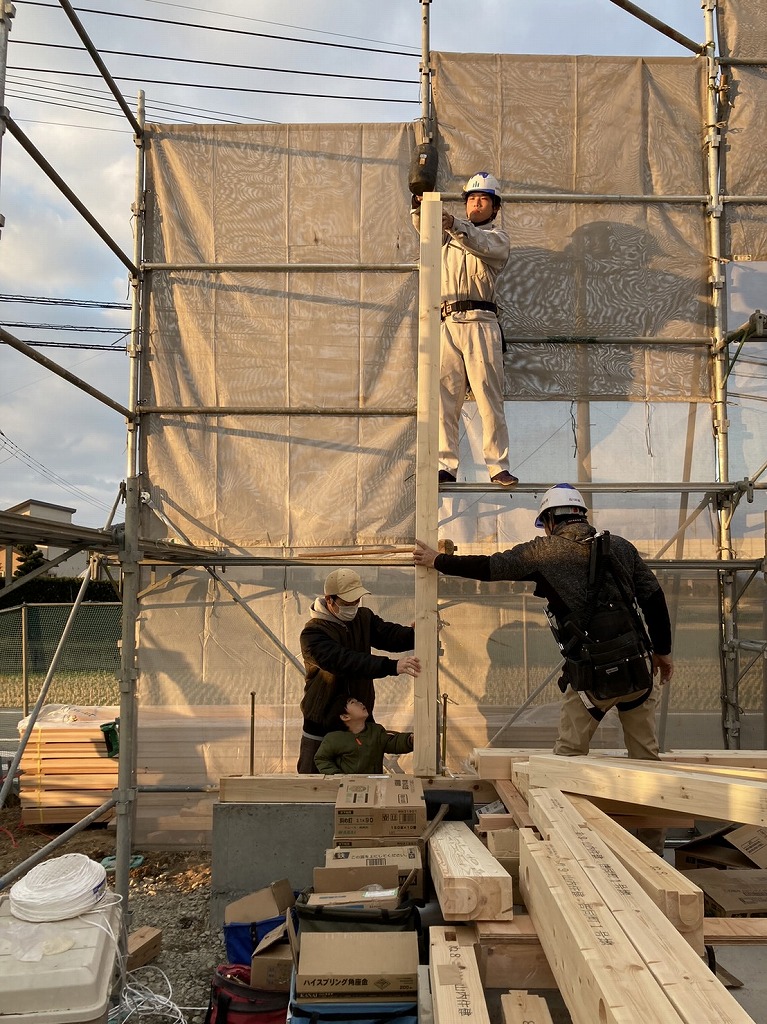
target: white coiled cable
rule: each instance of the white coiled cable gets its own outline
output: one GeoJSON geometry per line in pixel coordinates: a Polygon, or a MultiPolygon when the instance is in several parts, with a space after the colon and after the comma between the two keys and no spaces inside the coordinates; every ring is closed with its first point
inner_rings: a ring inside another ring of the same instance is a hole
{"type": "Polygon", "coordinates": [[[22,920],[33,922],[47,922],[68,919],[92,910],[102,898],[106,890],[106,870],[102,865],[82,854],[74,853],[47,860],[33,868],[10,888],[10,907],[12,915],[22,920]]]}

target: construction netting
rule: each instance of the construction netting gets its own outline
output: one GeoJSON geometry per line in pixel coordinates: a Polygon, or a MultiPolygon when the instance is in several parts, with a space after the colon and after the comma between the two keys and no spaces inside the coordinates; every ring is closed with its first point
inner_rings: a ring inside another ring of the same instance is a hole
{"type": "MultiPolygon", "coordinates": [[[[346,547],[411,544],[414,529],[418,282],[418,240],[409,221],[408,171],[416,135],[408,124],[336,125],[149,126],[146,260],[166,267],[151,271],[141,402],[161,410],[144,415],[142,487],[149,493],[141,535],[159,539],[182,536],[200,547],[285,559],[285,564],[227,568],[226,587],[204,571],[156,570],[156,583],[140,601],[140,701],[200,713],[199,758],[208,777],[248,770],[250,694],[254,694],[255,771],[291,771],[297,755],[303,682],[298,637],[325,575],[344,559],[313,567],[291,565],[288,558],[346,547]],[[228,725],[207,733],[205,711],[228,725]]],[[[702,60],[433,54],[440,192],[455,194],[478,168],[490,169],[514,198],[501,213],[513,250],[499,285],[512,468],[523,480],[625,483],[624,494],[588,493],[595,524],[627,536],[649,558],[710,559],[718,556],[718,531],[704,494],[664,488],[673,482],[713,480],[710,261],[705,197],[706,67],[702,60]],[[656,495],[632,490],[633,480],[660,485],[656,495]],[[573,192],[596,196],[592,202],[573,202],[573,192]]],[[[456,770],[476,744],[549,744],[555,730],[557,654],[539,603],[525,586],[442,580],[439,687],[448,705],[448,763],[456,770]],[[507,719],[549,675],[535,718],[507,719]]],[[[716,573],[701,569],[664,574],[676,625],[677,676],[669,709],[669,729],[679,712],[699,711],[716,722],[720,708],[719,617],[716,573]]],[[[441,496],[440,535],[458,541],[460,553],[487,552],[531,538],[538,494],[441,496]]],[[[733,478],[762,463],[764,383],[751,373],[746,397],[731,412],[733,478]]],[[[409,623],[414,617],[411,567],[362,565],[369,603],[383,618],[409,623]]],[[[727,162],[743,188],[765,191],[757,159],[744,151],[764,108],[756,94],[737,109],[741,154],[727,162]]],[[[398,729],[412,722],[412,681],[403,677],[378,684],[377,718],[398,729]]],[[[738,556],[764,553],[764,505],[758,493],[734,523],[738,556]]],[[[464,407],[460,480],[485,480],[475,406],[464,407]]],[[[759,259],[762,207],[742,205],[736,217],[743,247],[759,259]]],[[[761,635],[763,593],[753,585],[741,604],[746,629],[761,635]]],[[[761,707],[761,667],[756,663],[742,681],[743,709],[761,707]]],[[[613,726],[604,726],[605,745],[620,742],[613,726]]],[[[700,726],[703,745],[721,740],[700,726]]]]}

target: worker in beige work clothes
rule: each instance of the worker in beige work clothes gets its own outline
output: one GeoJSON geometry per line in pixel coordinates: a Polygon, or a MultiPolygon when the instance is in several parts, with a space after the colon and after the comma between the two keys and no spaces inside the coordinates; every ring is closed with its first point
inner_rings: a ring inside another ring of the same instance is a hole
{"type": "MultiPolygon", "coordinates": [[[[439,482],[456,482],[459,461],[459,423],[468,383],[475,399],[482,424],[484,455],[491,481],[510,488],[519,482],[509,469],[509,441],[503,398],[502,338],[494,295],[496,279],[506,263],[510,252],[509,236],[495,223],[501,204],[500,184],[496,178],[483,170],[468,180],[462,194],[466,204],[466,218],[459,218],[443,212],[440,399],[439,445],[439,482]]],[[[413,225],[420,231],[420,196],[413,196],[413,225]]]]}

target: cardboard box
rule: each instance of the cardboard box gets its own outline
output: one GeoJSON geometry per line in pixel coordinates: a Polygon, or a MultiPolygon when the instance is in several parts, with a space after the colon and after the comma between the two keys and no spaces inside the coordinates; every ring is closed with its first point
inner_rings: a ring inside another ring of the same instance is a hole
{"type": "Polygon", "coordinates": [[[274,928],[284,920],[286,910],[295,903],[294,893],[287,879],[281,879],[262,889],[249,894],[228,904],[224,912],[224,940],[228,962],[235,964],[246,964],[250,962],[256,945],[274,928]]]}
{"type": "Polygon", "coordinates": [[[346,776],[339,786],[335,812],[335,835],[339,837],[391,836],[406,837],[417,837],[425,830],[427,823],[426,807],[421,780],[413,777],[403,776],[370,777],[366,776],[346,776]]]}
{"type": "Polygon", "coordinates": [[[334,848],[344,850],[355,850],[369,848],[401,847],[403,843],[417,847],[420,854],[423,866],[427,864],[428,853],[427,844],[421,837],[401,837],[397,836],[387,837],[349,837],[334,835],[334,848]]]}
{"type": "MultiPolygon", "coordinates": [[[[345,1000],[330,997],[326,999],[302,999],[297,996],[295,990],[295,971],[294,973],[289,1002],[286,1024],[307,1024],[307,1015],[317,1024],[336,1024],[340,1019],[347,1024],[374,1024],[381,1021],[392,1021],[396,1024],[419,1024],[418,1003],[415,998],[393,996],[391,1001],[345,1000]]],[[[428,980],[425,987],[428,993],[428,980]]],[[[431,1004],[429,995],[429,1010],[431,1004]]]]}
{"type": "Polygon", "coordinates": [[[281,879],[262,889],[249,894],[228,904],[224,912],[224,923],[228,924],[237,922],[246,923],[268,920],[284,914],[287,908],[294,905],[295,899],[292,887],[287,879],[281,879]]]}
{"type": "Polygon", "coordinates": [[[707,916],[726,917],[760,917],[767,916],[767,870],[754,868],[743,870],[721,870],[716,867],[684,872],[686,876],[704,891],[704,911],[707,916]]]}
{"type": "Polygon", "coordinates": [[[738,827],[729,824],[697,838],[675,848],[674,867],[683,872],[711,867],[722,868],[747,868],[753,866],[753,861],[729,842],[729,836],[738,827]]]}
{"type": "Polygon", "coordinates": [[[401,900],[397,886],[388,889],[372,890],[359,889],[348,891],[317,893],[310,893],[307,899],[307,906],[328,906],[343,907],[347,909],[378,909],[395,910],[400,906],[401,900]]]}
{"type": "Polygon", "coordinates": [[[254,951],[251,961],[250,986],[259,990],[274,992],[289,992],[294,964],[293,955],[287,933],[287,923],[283,923],[264,936],[254,951]]]}
{"type": "Polygon", "coordinates": [[[753,825],[744,825],[726,833],[725,840],[744,854],[760,868],[767,869],[767,828],[753,825]]]}
{"type": "Polygon", "coordinates": [[[414,868],[416,873],[405,897],[419,900],[424,898],[422,855],[416,844],[388,847],[374,847],[369,845],[361,848],[347,849],[334,848],[326,851],[325,867],[314,869],[314,892],[339,891],[362,887],[372,880],[385,887],[402,886],[414,868]],[[388,881],[394,872],[393,881],[388,881]],[[362,872],[370,872],[370,877],[362,872]]]}
{"type": "Polygon", "coordinates": [[[308,1000],[328,998],[355,1001],[378,1002],[417,996],[418,946],[416,932],[308,932],[301,935],[299,955],[295,981],[296,998],[308,1000]]]}

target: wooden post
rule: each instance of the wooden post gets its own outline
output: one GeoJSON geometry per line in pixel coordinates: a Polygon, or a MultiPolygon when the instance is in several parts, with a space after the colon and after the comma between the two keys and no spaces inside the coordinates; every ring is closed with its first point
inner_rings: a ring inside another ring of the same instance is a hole
{"type": "MultiPolygon", "coordinates": [[[[420,239],[418,394],[416,441],[416,495],[415,536],[433,547],[437,548],[439,411],[439,380],[442,216],[442,205],[439,193],[424,193],[421,210],[420,239]]],[[[415,594],[416,652],[423,669],[414,682],[414,729],[415,743],[413,769],[416,776],[434,775],[437,770],[438,643],[437,626],[438,574],[434,569],[415,567],[415,594]]]]}

